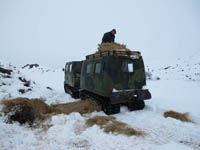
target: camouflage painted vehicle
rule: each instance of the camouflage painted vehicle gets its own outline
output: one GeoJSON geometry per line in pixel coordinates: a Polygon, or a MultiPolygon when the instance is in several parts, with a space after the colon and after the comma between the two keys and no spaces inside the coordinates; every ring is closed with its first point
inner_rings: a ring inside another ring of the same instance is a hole
{"type": "Polygon", "coordinates": [[[70,94],[73,98],[79,98],[80,81],[81,72],[82,62],[83,61],[72,61],[74,62],[70,62],[66,63],[65,67],[64,71],[65,69],[65,71],[64,88],[65,92],[70,94]]]}
{"type": "Polygon", "coordinates": [[[151,95],[148,90],[143,88],[146,84],[146,80],[143,60],[140,52],[128,51],[103,51],[105,52],[100,52],[90,55],[86,56],[86,60],[82,62],[81,74],[79,92],[79,96],[83,99],[89,97],[93,99],[102,105],[103,111],[107,114],[114,114],[120,112],[120,105],[124,105],[128,106],[129,110],[136,110],[143,109],[145,105],[144,100],[150,99],[151,95]]]}

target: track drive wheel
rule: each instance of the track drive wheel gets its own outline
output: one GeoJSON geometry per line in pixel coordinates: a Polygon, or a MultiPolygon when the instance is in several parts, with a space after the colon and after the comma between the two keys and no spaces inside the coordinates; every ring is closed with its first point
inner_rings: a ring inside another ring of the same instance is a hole
{"type": "Polygon", "coordinates": [[[64,88],[65,93],[69,93],[69,89],[65,83],[64,88]]]}
{"type": "Polygon", "coordinates": [[[79,98],[79,91],[75,90],[67,85],[66,83],[64,86],[65,93],[67,93],[71,95],[71,97],[76,99],[79,98]]]}
{"type": "Polygon", "coordinates": [[[86,100],[87,99],[87,95],[85,93],[81,91],[80,93],[79,91],[79,96],[81,99],[82,100],[86,100]]]}
{"type": "Polygon", "coordinates": [[[145,104],[144,100],[136,100],[129,102],[127,105],[129,110],[131,111],[136,110],[140,110],[144,109],[145,105],[145,104]]]}
{"type": "Polygon", "coordinates": [[[79,92],[71,91],[72,95],[71,93],[72,98],[76,98],[75,99],[79,98],[79,92]]]}
{"type": "Polygon", "coordinates": [[[102,107],[104,112],[108,115],[116,114],[120,112],[120,104],[104,104],[102,107]]]}

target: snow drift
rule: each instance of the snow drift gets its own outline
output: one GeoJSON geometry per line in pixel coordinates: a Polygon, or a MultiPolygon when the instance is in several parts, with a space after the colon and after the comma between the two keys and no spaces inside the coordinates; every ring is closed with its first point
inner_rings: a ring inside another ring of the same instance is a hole
{"type": "MultiPolygon", "coordinates": [[[[133,149],[142,149],[146,150],[163,149],[191,150],[200,148],[200,125],[199,97],[200,85],[198,76],[193,75],[197,73],[198,67],[195,71],[195,67],[191,70],[181,61],[186,59],[182,58],[178,65],[179,67],[172,69],[172,67],[165,69],[158,69],[160,67],[151,65],[150,71],[153,78],[158,76],[161,80],[147,80],[147,86],[152,93],[152,99],[146,102],[146,106],[144,110],[130,112],[126,107],[121,106],[121,113],[108,117],[101,111],[96,111],[89,113],[84,113],[87,109],[82,113],[70,111],[74,107],[69,103],[74,102],[81,103],[82,108],[82,101],[74,99],[64,92],[63,86],[64,74],[61,69],[56,70],[54,69],[40,66],[29,68],[30,65],[24,68],[19,68],[2,61],[0,63],[0,67],[5,69],[12,70],[11,74],[0,73],[0,102],[4,99],[10,100],[15,99],[20,97],[28,100],[33,99],[39,99],[43,101],[46,108],[52,106],[59,112],[46,118],[37,128],[31,128],[27,124],[21,125],[16,122],[8,125],[5,121],[6,117],[3,112],[4,106],[0,103],[0,146],[2,150],[30,149],[34,150],[39,149],[69,149],[96,150],[133,149]],[[169,110],[184,113],[188,112],[188,118],[196,123],[189,123],[168,117],[166,118],[162,115],[169,110]],[[142,136],[128,136],[122,132],[128,131],[128,135],[134,131],[140,131],[146,135],[142,136]],[[185,77],[183,72],[192,76],[191,80],[185,77]],[[87,125],[88,120],[93,120],[93,124],[87,125]],[[108,120],[101,124],[102,118],[108,120]],[[25,93],[18,91],[21,89],[25,90],[25,93]],[[96,116],[100,116],[95,123],[96,116]],[[180,67],[185,70],[180,72],[180,67]],[[65,105],[70,107],[66,110],[65,105]],[[62,111],[69,111],[68,114],[62,111]]],[[[199,59],[195,55],[192,62],[188,61],[189,66],[195,66],[192,64],[198,64],[199,59]]],[[[165,68],[169,65],[160,65],[165,68]]],[[[52,111],[47,112],[47,116],[52,111]]]]}

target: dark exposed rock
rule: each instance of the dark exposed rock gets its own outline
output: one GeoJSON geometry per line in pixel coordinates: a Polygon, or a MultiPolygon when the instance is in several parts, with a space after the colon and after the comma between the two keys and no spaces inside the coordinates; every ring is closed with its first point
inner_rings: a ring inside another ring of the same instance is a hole
{"type": "Polygon", "coordinates": [[[45,87],[48,89],[52,91],[53,89],[50,87],[45,87]]]}
{"type": "Polygon", "coordinates": [[[0,82],[0,86],[6,85],[6,83],[2,82],[1,84],[0,82]]]}
{"type": "Polygon", "coordinates": [[[26,82],[28,81],[24,78],[20,77],[17,78],[22,82],[26,82]]]}
{"type": "Polygon", "coordinates": [[[5,69],[1,67],[0,66],[0,71],[1,73],[11,75],[12,70],[5,69]]]}
{"type": "Polygon", "coordinates": [[[160,77],[156,77],[156,80],[160,80],[160,77]]]}
{"type": "Polygon", "coordinates": [[[25,91],[27,92],[32,91],[32,89],[30,88],[25,91]]]}
{"type": "Polygon", "coordinates": [[[25,84],[24,85],[24,86],[29,87],[30,87],[31,81],[26,80],[25,78],[19,77],[18,79],[25,84]]]}
{"type": "Polygon", "coordinates": [[[36,68],[40,66],[37,64],[27,64],[21,68],[23,68],[23,69],[27,67],[29,68],[27,69],[30,69],[34,67],[36,68]]]}
{"type": "Polygon", "coordinates": [[[30,87],[31,81],[28,81],[23,84],[25,85],[23,86],[30,87]]]}
{"type": "Polygon", "coordinates": [[[19,89],[18,91],[22,94],[26,93],[25,92],[25,89],[19,89]]]}
{"type": "Polygon", "coordinates": [[[166,67],[164,69],[166,70],[170,68],[170,66],[166,67]]]}
{"type": "Polygon", "coordinates": [[[21,89],[17,90],[19,91],[19,93],[23,94],[27,92],[32,91],[32,89],[28,88],[30,89],[24,90],[26,89],[21,89]]]}
{"type": "Polygon", "coordinates": [[[9,75],[1,75],[2,78],[11,78],[11,76],[9,75]]]}

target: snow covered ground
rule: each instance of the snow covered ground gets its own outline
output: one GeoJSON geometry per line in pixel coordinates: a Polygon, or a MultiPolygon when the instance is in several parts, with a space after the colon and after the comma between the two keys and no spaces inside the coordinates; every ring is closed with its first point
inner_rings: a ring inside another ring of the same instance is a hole
{"type": "Polygon", "coordinates": [[[147,65],[147,71],[151,72],[154,76],[155,79],[155,76],[162,78],[162,79],[171,80],[171,79],[185,81],[200,81],[200,51],[198,51],[196,52],[183,58],[179,58],[171,61],[169,57],[169,61],[165,64],[160,64],[159,62],[147,65]]]}
{"type": "MultiPolygon", "coordinates": [[[[107,134],[96,125],[88,128],[85,124],[86,120],[96,115],[105,116],[104,112],[95,112],[85,115],[81,115],[75,112],[68,115],[61,114],[53,116],[51,119],[46,121],[45,124],[50,127],[46,130],[42,128],[30,128],[25,125],[22,126],[17,123],[9,124],[5,124],[3,114],[0,114],[0,150],[40,150],[38,149],[60,150],[117,150],[115,149],[124,150],[132,149],[137,150],[167,150],[169,149],[184,150],[200,149],[200,108],[199,110],[200,102],[199,94],[200,88],[200,78],[197,73],[200,73],[200,67],[198,57],[193,57],[193,61],[183,59],[179,59],[177,63],[164,66],[161,65],[149,67],[149,70],[152,74],[152,78],[159,76],[160,80],[147,80],[147,86],[152,94],[152,99],[146,102],[146,106],[144,110],[130,112],[126,107],[121,107],[121,113],[113,115],[118,120],[126,123],[133,128],[144,131],[146,134],[141,137],[120,135],[116,135],[111,133],[107,134]],[[196,123],[186,123],[170,118],[163,118],[163,112],[171,110],[182,112],[188,112],[190,118],[196,123]]],[[[4,78],[0,72],[0,99],[7,98],[25,97],[32,98],[43,98],[47,104],[64,103],[76,101],[67,94],[64,93],[63,86],[64,74],[61,69],[57,70],[39,66],[30,69],[27,67],[23,69],[14,67],[0,60],[0,67],[3,66],[5,68],[14,70],[10,78],[4,78]],[[30,80],[30,86],[26,87],[23,82],[19,80],[19,77],[25,78],[26,80],[30,80]],[[32,89],[23,94],[19,93],[19,89],[32,89]]]]}

